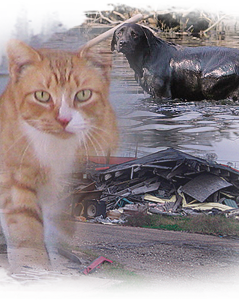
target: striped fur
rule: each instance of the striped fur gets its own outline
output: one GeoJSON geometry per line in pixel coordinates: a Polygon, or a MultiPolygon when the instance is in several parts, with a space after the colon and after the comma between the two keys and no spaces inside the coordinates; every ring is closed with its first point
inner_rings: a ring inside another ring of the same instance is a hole
{"type": "Polygon", "coordinates": [[[48,268],[48,256],[45,247],[48,219],[54,219],[56,214],[61,212],[62,207],[58,204],[64,190],[64,184],[70,181],[70,175],[78,165],[78,161],[90,155],[103,155],[114,148],[117,143],[117,127],[114,113],[108,99],[110,79],[110,64],[97,54],[88,49],[83,49],[76,53],[42,49],[36,50],[19,41],[14,40],[9,43],[8,49],[10,80],[7,87],[0,100],[0,137],[1,141],[0,152],[1,165],[0,182],[0,196],[1,220],[8,246],[9,261],[15,269],[21,269],[24,265],[48,268]],[[35,260],[37,252],[39,257],[35,260]]]}

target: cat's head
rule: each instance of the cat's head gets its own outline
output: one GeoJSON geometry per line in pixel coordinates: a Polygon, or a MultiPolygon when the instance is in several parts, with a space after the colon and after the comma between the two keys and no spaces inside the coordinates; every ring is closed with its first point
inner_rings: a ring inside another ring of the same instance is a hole
{"type": "Polygon", "coordinates": [[[110,147],[116,140],[117,133],[115,117],[111,106],[108,99],[110,79],[110,63],[105,56],[100,55],[93,50],[84,48],[75,53],[48,49],[34,49],[22,42],[17,40],[13,40],[9,42],[7,50],[9,61],[10,81],[9,86],[12,92],[16,108],[21,120],[29,125],[42,132],[54,135],[60,138],[67,138],[77,134],[81,140],[88,144],[98,143],[102,147],[110,147]]]}

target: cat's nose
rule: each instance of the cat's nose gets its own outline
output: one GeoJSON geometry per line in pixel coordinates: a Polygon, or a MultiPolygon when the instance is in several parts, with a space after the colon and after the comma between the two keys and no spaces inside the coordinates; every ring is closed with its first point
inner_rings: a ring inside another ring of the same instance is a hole
{"type": "Polygon", "coordinates": [[[60,117],[58,117],[57,120],[61,125],[64,129],[67,125],[68,125],[72,118],[60,117]]]}

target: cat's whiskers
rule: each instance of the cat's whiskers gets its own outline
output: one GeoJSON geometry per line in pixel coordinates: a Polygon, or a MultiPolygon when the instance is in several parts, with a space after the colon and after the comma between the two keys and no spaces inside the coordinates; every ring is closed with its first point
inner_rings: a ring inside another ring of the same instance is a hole
{"type": "Polygon", "coordinates": [[[7,154],[14,146],[16,146],[19,141],[25,137],[24,133],[23,135],[22,133],[10,146],[6,151],[7,154]]]}
{"type": "Polygon", "coordinates": [[[87,136],[90,141],[91,142],[93,146],[97,156],[105,156],[105,151],[103,147],[99,142],[96,137],[95,137],[93,133],[89,132],[88,132],[87,136]],[[98,150],[99,148],[99,152],[98,150]]]}
{"type": "Polygon", "coordinates": [[[95,126],[91,126],[91,130],[92,134],[96,135],[96,137],[94,137],[98,144],[103,145],[104,143],[104,148],[105,150],[101,152],[103,152],[108,151],[111,147],[112,149],[112,145],[109,144],[109,140],[107,139],[107,135],[109,138],[109,132],[103,129],[99,128],[98,128],[95,126]],[[100,142],[101,139],[101,144],[100,142]]]}
{"type": "Polygon", "coordinates": [[[97,157],[98,155],[98,151],[95,146],[93,141],[89,135],[87,133],[87,138],[89,142],[92,146],[96,154],[97,157]]]}
{"type": "Polygon", "coordinates": [[[107,136],[109,136],[109,132],[105,130],[92,125],[91,128],[92,133],[97,134],[95,135],[99,136],[99,138],[103,140],[103,142],[109,146],[109,143],[106,137],[107,136]],[[104,135],[105,133],[105,136],[101,134],[101,131],[104,135]]]}
{"type": "Polygon", "coordinates": [[[107,134],[105,135],[109,135],[109,131],[106,131],[105,129],[98,127],[97,127],[92,124],[91,123],[90,128],[95,130],[98,131],[102,131],[100,132],[107,134]]]}
{"type": "Polygon", "coordinates": [[[85,134],[82,132],[80,132],[81,137],[80,138],[80,144],[82,143],[84,148],[86,152],[85,155],[88,162],[89,159],[89,150],[88,148],[85,134]]]}

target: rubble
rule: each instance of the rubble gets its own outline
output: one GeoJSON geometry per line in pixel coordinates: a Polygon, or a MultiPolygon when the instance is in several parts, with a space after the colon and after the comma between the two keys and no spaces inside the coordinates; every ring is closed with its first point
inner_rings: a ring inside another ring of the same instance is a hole
{"type": "Polygon", "coordinates": [[[124,5],[114,5],[111,9],[102,11],[88,11],[85,13],[86,17],[85,26],[114,26],[136,14],[140,13],[144,16],[142,21],[139,23],[150,27],[154,30],[163,33],[172,38],[183,36],[191,36],[194,38],[208,38],[210,34],[216,33],[218,39],[224,39],[227,32],[232,30],[232,27],[237,28],[237,19],[234,20],[229,16],[221,12],[210,12],[204,9],[186,8],[174,7],[162,10],[141,9],[124,5]]]}
{"type": "Polygon", "coordinates": [[[95,207],[95,215],[83,215],[90,218],[102,216],[101,222],[112,224],[114,219],[119,225],[122,216],[137,215],[144,215],[148,213],[174,216],[177,215],[188,215],[201,213],[212,214],[223,214],[228,217],[233,217],[235,218],[239,216],[238,200],[239,190],[239,171],[227,166],[190,155],[171,148],[136,159],[131,160],[118,164],[99,167],[99,164],[93,164],[88,172],[88,177],[90,176],[92,181],[91,190],[87,191],[87,187],[77,191],[77,196],[74,201],[73,211],[73,215],[76,215],[76,208],[86,199],[92,204],[94,200],[102,210],[95,207]],[[105,210],[102,215],[103,206],[105,210]]]}

